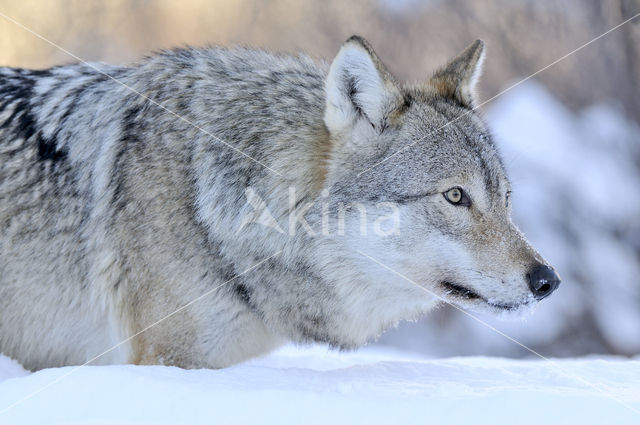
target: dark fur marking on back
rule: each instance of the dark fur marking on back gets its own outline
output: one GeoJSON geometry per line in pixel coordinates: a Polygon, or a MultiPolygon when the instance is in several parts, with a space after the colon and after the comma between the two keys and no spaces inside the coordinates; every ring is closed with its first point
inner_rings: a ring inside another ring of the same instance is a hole
{"type": "Polygon", "coordinates": [[[38,127],[35,119],[31,111],[32,107],[31,103],[34,96],[33,89],[37,80],[31,77],[34,76],[40,77],[48,75],[48,71],[31,71],[28,75],[18,74],[0,83],[0,97],[3,101],[0,105],[0,111],[1,111],[13,104],[13,109],[11,115],[1,124],[0,128],[5,129],[11,128],[14,135],[30,142],[34,136],[37,149],[37,158],[41,161],[49,161],[58,162],[66,159],[67,155],[66,149],[58,149],[56,136],[48,139],[44,137],[38,127]]]}
{"type": "Polygon", "coordinates": [[[251,305],[251,292],[247,287],[246,285],[239,283],[233,286],[233,291],[236,296],[241,300],[248,305],[251,305]]]}

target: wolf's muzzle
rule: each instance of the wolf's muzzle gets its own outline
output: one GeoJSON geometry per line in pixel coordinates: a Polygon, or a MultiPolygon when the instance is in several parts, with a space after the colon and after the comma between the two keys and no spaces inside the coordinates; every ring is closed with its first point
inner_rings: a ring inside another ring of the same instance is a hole
{"type": "Polygon", "coordinates": [[[554,269],[545,265],[535,265],[527,275],[530,289],[537,300],[540,300],[548,296],[557,289],[560,283],[560,279],[554,269]]]}

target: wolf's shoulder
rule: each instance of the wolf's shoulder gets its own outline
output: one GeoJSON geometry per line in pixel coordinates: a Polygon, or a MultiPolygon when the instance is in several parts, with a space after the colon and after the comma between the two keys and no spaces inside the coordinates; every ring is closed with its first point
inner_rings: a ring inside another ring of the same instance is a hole
{"type": "Polygon", "coordinates": [[[249,47],[208,47],[202,48],[184,47],[160,51],[148,56],[133,67],[142,72],[150,72],[164,74],[170,71],[174,77],[189,76],[193,78],[202,77],[213,79],[244,81],[263,81],[277,83],[299,83],[305,80],[312,81],[325,80],[329,67],[326,61],[312,57],[303,53],[290,54],[249,47]]]}
{"type": "Polygon", "coordinates": [[[158,51],[147,56],[142,62],[156,58],[164,58],[177,63],[184,64],[203,63],[207,65],[254,69],[269,69],[274,68],[295,70],[324,71],[328,70],[328,64],[324,59],[314,58],[302,52],[289,53],[245,46],[233,46],[229,47],[215,46],[207,47],[182,47],[158,51]]]}

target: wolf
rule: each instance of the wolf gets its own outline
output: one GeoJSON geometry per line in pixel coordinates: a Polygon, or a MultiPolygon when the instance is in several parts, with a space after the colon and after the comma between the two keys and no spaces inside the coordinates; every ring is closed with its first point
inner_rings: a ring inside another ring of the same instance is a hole
{"type": "Polygon", "coordinates": [[[0,351],[32,370],[65,365],[126,363],[175,365],[184,368],[222,368],[268,352],[285,343],[321,343],[343,349],[359,347],[402,320],[415,319],[444,301],[466,309],[496,312],[526,308],[552,293],[561,281],[552,267],[533,249],[510,219],[510,184],[488,128],[474,108],[476,84],[484,58],[484,43],[478,40],[420,83],[401,83],[392,76],[366,40],[356,35],[347,40],[330,63],[308,57],[240,47],[185,48],[158,52],[131,66],[81,63],[40,70],[0,68],[0,351]],[[261,225],[257,217],[269,217],[270,226],[261,225]]]}

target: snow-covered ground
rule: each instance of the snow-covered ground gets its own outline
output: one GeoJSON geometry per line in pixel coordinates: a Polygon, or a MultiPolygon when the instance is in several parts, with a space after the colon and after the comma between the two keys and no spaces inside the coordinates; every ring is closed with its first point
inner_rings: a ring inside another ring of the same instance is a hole
{"type": "Polygon", "coordinates": [[[18,365],[5,357],[0,357],[0,410],[59,379],[56,383],[0,414],[1,424],[287,424],[420,424],[574,424],[640,424],[640,361],[609,359],[556,360],[552,363],[541,360],[530,361],[476,357],[441,359],[428,359],[372,348],[353,353],[340,353],[317,347],[302,349],[286,347],[270,356],[223,370],[184,370],[172,367],[150,366],[96,366],[50,369],[28,374],[18,365]]]}

